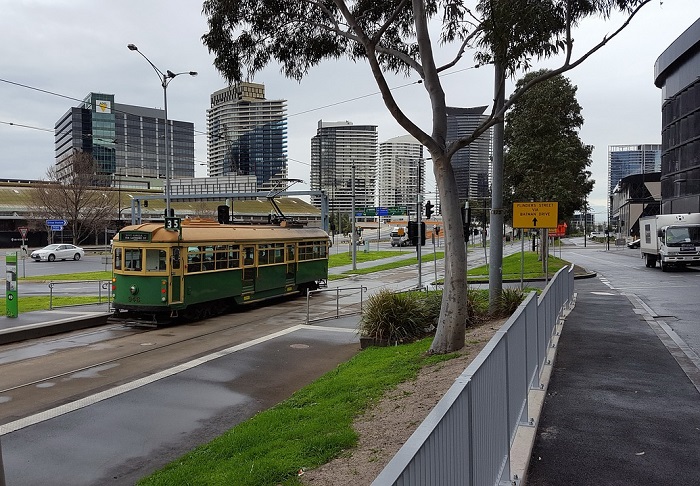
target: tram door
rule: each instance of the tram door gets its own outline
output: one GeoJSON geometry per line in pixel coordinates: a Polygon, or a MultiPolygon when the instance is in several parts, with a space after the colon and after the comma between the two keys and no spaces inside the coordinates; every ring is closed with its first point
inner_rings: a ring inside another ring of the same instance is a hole
{"type": "Polygon", "coordinates": [[[171,249],[169,272],[169,285],[168,285],[170,293],[169,298],[169,303],[181,303],[183,300],[183,289],[184,285],[183,272],[183,267],[181,259],[181,252],[179,247],[175,247],[171,249]]]}
{"type": "Polygon", "coordinates": [[[255,246],[247,246],[242,248],[243,258],[242,288],[242,293],[254,292],[255,288],[256,269],[255,264],[255,246]]]}
{"type": "Polygon", "coordinates": [[[296,272],[295,245],[287,243],[286,246],[286,282],[288,285],[295,284],[296,280],[296,272]]]}

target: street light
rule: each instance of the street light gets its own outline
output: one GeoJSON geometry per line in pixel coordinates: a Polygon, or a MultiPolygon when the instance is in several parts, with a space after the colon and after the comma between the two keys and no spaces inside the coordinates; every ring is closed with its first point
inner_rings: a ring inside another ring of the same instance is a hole
{"type": "Polygon", "coordinates": [[[168,135],[167,95],[167,87],[171,80],[180,75],[185,74],[192,76],[199,74],[195,71],[175,73],[169,70],[164,73],[157,67],[140,51],[136,45],[132,44],[128,44],[128,49],[132,51],[137,51],[151,66],[156,72],[160,80],[164,95],[165,147],[165,168],[166,184],[165,188],[166,194],[166,217],[171,217],[170,202],[170,178],[171,174],[170,165],[170,151],[168,135]]]}

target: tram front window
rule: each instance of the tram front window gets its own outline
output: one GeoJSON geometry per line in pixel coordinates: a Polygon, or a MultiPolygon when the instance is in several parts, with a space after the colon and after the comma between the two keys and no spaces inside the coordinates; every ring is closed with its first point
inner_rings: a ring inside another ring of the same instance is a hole
{"type": "Polygon", "coordinates": [[[142,251],[141,249],[125,249],[124,260],[124,266],[125,270],[129,271],[140,271],[142,267],[141,263],[142,251]]]}
{"type": "Polygon", "coordinates": [[[166,251],[161,249],[146,249],[146,269],[148,272],[157,271],[162,271],[166,269],[166,251]]]}

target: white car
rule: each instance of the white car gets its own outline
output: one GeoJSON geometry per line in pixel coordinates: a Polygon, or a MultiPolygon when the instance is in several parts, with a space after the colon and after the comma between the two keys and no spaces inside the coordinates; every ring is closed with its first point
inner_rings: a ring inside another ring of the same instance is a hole
{"type": "Polygon", "coordinates": [[[83,248],[70,244],[52,244],[38,250],[33,251],[30,256],[33,259],[37,261],[47,261],[52,262],[57,259],[64,260],[70,259],[78,261],[84,256],[84,252],[83,248]]]}

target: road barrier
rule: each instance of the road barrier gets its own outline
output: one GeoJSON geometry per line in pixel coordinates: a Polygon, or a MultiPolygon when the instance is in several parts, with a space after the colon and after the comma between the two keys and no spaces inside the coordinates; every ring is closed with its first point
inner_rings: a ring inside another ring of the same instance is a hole
{"type": "Polygon", "coordinates": [[[539,297],[532,291],[461,375],[374,481],[373,486],[399,485],[404,486],[435,484],[446,486],[517,484],[519,478],[512,476],[512,464],[511,449],[519,427],[535,427],[535,419],[528,417],[529,391],[543,388],[541,381],[544,366],[549,364],[547,355],[557,325],[574,303],[574,268],[573,264],[558,271],[539,297]]]}

